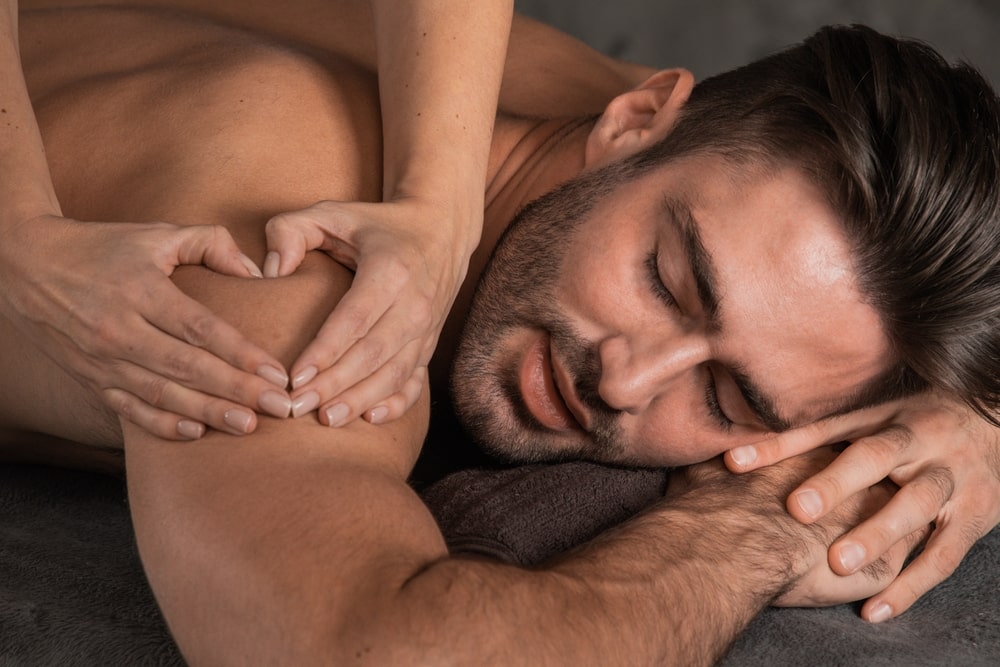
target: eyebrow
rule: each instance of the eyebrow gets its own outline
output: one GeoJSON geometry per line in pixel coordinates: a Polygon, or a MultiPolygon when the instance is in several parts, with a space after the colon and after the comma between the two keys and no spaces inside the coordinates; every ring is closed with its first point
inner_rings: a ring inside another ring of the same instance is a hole
{"type": "MultiPolygon", "coordinates": [[[[712,258],[703,243],[689,203],[665,194],[663,202],[665,218],[678,231],[685,255],[693,275],[702,309],[706,314],[710,331],[721,330],[718,283],[712,258]]],[[[728,371],[751,411],[770,432],[782,432],[791,429],[791,422],[781,417],[777,412],[774,401],[741,369],[727,366],[728,371]]]]}

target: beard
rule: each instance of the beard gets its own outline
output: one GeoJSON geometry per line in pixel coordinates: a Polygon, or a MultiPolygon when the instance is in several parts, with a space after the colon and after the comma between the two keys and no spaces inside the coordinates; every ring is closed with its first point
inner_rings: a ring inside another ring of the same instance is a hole
{"type": "Polygon", "coordinates": [[[451,381],[456,412],[464,427],[482,447],[497,457],[518,462],[583,458],[604,462],[632,463],[618,423],[619,413],[608,406],[597,393],[600,368],[596,347],[578,335],[561,309],[555,292],[567,250],[578,227],[596,205],[628,178],[623,165],[612,165],[577,177],[533,202],[518,213],[499,240],[480,279],[455,356],[451,381]],[[511,338],[529,329],[546,332],[573,384],[580,401],[587,407],[592,423],[591,431],[555,432],[542,426],[529,411],[521,395],[517,359],[523,350],[512,349],[511,338]]]}

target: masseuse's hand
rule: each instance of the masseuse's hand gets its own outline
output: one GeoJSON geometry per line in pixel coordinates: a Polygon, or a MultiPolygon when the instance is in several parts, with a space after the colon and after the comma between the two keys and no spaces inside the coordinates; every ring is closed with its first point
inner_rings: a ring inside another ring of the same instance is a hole
{"type": "Polygon", "coordinates": [[[448,312],[466,273],[472,244],[461,236],[466,226],[447,210],[413,198],[385,203],[347,203],[324,201],[306,209],[277,216],[267,224],[268,253],[264,268],[265,277],[286,276],[298,267],[307,251],[319,249],[356,273],[353,284],[311,343],[291,366],[293,413],[297,416],[318,408],[321,423],[338,427],[360,416],[376,424],[399,418],[417,400],[427,377],[427,367],[448,312]]]}
{"type": "Polygon", "coordinates": [[[207,426],[239,435],[254,430],[258,408],[281,417],[288,415],[287,376],[280,363],[176,287],[169,277],[180,264],[201,264],[226,275],[248,278],[259,277],[261,272],[238,248],[226,229],[212,226],[180,227],[164,224],[82,223],[49,214],[5,228],[0,260],[0,283],[4,314],[32,341],[122,417],[163,438],[188,440],[200,437],[207,426]]]}
{"type": "Polygon", "coordinates": [[[776,528],[789,537],[796,537],[805,551],[793,549],[758,555],[757,567],[782,569],[791,579],[782,593],[772,604],[779,606],[828,606],[863,599],[884,589],[901,569],[907,556],[926,534],[925,528],[907,536],[881,557],[876,565],[847,576],[840,576],[832,571],[828,563],[827,550],[834,540],[885,506],[897,488],[892,482],[885,480],[859,490],[811,525],[795,527],[785,511],[781,500],[802,481],[827,467],[838,456],[834,447],[819,447],[741,476],[729,474],[719,458],[672,473],[667,492],[668,502],[677,502],[677,494],[690,492],[696,507],[707,508],[720,503],[727,507],[747,530],[756,533],[762,529],[754,523],[762,520],[768,524],[767,530],[776,528]],[[713,494],[727,490],[736,491],[741,501],[736,505],[713,494]]]}
{"type": "Polygon", "coordinates": [[[830,567],[840,575],[851,573],[873,561],[907,535],[933,521],[934,529],[922,553],[883,591],[867,601],[861,613],[870,621],[881,621],[904,612],[920,596],[949,576],[973,544],[1000,522],[1000,432],[967,407],[932,393],[856,412],[790,431],[754,445],[735,449],[726,454],[727,465],[735,471],[753,470],[829,442],[844,441],[852,442],[831,465],[796,488],[788,498],[788,510],[806,524],[820,519],[853,493],[887,477],[902,488],[884,508],[833,543],[829,553],[830,567]]]}

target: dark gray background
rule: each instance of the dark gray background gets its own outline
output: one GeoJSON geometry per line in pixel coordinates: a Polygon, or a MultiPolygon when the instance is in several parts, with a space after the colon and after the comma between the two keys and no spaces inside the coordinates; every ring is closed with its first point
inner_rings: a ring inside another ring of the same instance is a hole
{"type": "Polygon", "coordinates": [[[729,69],[803,39],[823,24],[863,23],[889,34],[919,38],[935,46],[950,60],[962,58],[977,66],[996,86],[1000,85],[1000,63],[997,56],[1000,33],[1000,0],[581,0],[515,0],[517,10],[566,31],[611,55],[644,64],[663,67],[682,66],[692,70],[698,79],[729,69]]]}

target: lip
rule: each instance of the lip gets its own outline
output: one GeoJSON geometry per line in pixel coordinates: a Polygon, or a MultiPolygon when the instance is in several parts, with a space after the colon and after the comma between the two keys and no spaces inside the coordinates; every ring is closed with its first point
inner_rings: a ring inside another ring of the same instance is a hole
{"type": "Polygon", "coordinates": [[[572,378],[562,365],[557,357],[552,354],[550,343],[549,348],[549,360],[553,373],[556,389],[575,421],[577,427],[588,432],[592,429],[587,410],[577,395],[572,378]]]}
{"type": "MultiPolygon", "coordinates": [[[[564,396],[559,385],[567,386],[565,373],[553,364],[549,336],[540,331],[538,336],[528,349],[519,369],[519,383],[522,397],[527,408],[539,423],[552,430],[561,432],[578,431],[582,430],[582,422],[574,415],[579,414],[580,406],[576,404],[577,411],[573,411],[564,396]]],[[[571,391],[572,400],[576,400],[571,391]]]]}

